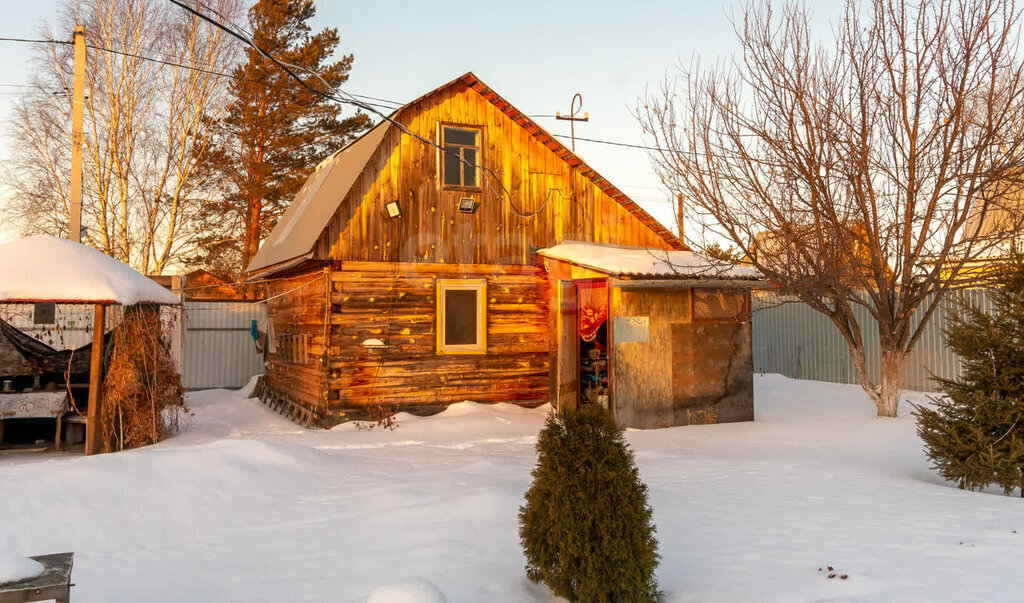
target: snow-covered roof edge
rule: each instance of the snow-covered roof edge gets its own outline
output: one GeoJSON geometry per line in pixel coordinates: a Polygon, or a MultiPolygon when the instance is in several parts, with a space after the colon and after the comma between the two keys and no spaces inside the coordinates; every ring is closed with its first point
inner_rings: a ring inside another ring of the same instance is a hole
{"type": "Polygon", "coordinates": [[[749,266],[729,263],[709,258],[691,251],[673,250],[580,242],[566,242],[555,246],[539,250],[538,254],[544,257],[570,263],[612,276],[661,279],[709,279],[763,281],[764,277],[756,270],[749,266]]]}
{"type": "Polygon", "coordinates": [[[33,302],[50,301],[66,303],[102,303],[128,305],[147,303],[178,306],[181,302],[179,297],[127,265],[92,248],[76,242],[47,235],[37,235],[0,244],[0,302],[33,302]]]}

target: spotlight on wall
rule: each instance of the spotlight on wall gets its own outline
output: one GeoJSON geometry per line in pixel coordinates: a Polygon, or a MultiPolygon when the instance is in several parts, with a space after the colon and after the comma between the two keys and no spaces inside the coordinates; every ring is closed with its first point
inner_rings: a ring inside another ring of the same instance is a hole
{"type": "Polygon", "coordinates": [[[401,216],[401,208],[398,200],[393,200],[395,201],[388,202],[385,207],[387,213],[390,218],[396,218],[401,216]]]}
{"type": "Polygon", "coordinates": [[[468,197],[462,197],[459,202],[459,211],[462,213],[472,214],[475,213],[479,205],[479,204],[474,198],[468,197]]]}

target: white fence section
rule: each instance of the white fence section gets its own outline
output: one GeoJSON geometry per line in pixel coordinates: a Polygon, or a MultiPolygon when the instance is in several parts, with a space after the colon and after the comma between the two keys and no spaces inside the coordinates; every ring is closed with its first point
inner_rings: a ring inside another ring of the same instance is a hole
{"type": "Polygon", "coordinates": [[[94,306],[86,304],[55,304],[55,323],[36,325],[34,321],[34,304],[28,303],[0,304],[0,317],[12,326],[57,350],[73,349],[90,344],[92,340],[91,329],[94,316],[94,306]]]}
{"type": "Polygon", "coordinates": [[[186,389],[230,388],[242,387],[255,375],[263,374],[263,361],[257,353],[250,332],[251,320],[261,321],[265,316],[265,303],[227,302],[203,302],[191,301],[184,304],[186,329],[182,366],[183,383],[186,389]]]}
{"type": "MultiPolygon", "coordinates": [[[[841,335],[828,318],[793,298],[786,298],[767,292],[758,292],[753,297],[753,351],[755,372],[779,373],[794,378],[853,384],[858,383],[851,355],[841,335]]],[[[969,290],[945,296],[931,318],[908,360],[905,375],[907,389],[922,391],[936,391],[936,385],[930,376],[952,377],[960,375],[960,358],[946,346],[942,332],[950,314],[957,312],[958,304],[966,303],[990,312],[992,302],[986,290],[969,290]]],[[[877,383],[881,365],[877,325],[865,307],[855,306],[855,315],[865,337],[867,360],[871,377],[877,383]]]]}

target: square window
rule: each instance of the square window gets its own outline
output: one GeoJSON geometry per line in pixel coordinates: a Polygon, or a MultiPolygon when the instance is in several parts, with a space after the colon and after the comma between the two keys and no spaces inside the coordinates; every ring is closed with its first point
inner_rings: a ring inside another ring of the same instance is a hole
{"type": "Polygon", "coordinates": [[[443,354],[474,353],[486,353],[486,280],[438,279],[437,284],[437,352],[443,354]]]}
{"type": "Polygon", "coordinates": [[[442,126],[441,131],[443,152],[442,167],[442,181],[445,187],[478,188],[478,163],[480,144],[480,131],[476,129],[450,126],[442,126]]]}

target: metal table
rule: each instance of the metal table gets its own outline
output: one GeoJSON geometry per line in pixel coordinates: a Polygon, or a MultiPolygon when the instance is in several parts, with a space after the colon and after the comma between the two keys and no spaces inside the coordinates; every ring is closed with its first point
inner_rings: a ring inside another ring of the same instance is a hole
{"type": "Polygon", "coordinates": [[[69,603],[71,583],[70,579],[73,563],[73,552],[29,557],[43,565],[45,569],[42,574],[34,578],[4,584],[0,584],[0,603],[24,603],[40,601],[54,600],[58,603],[69,603]]]}

